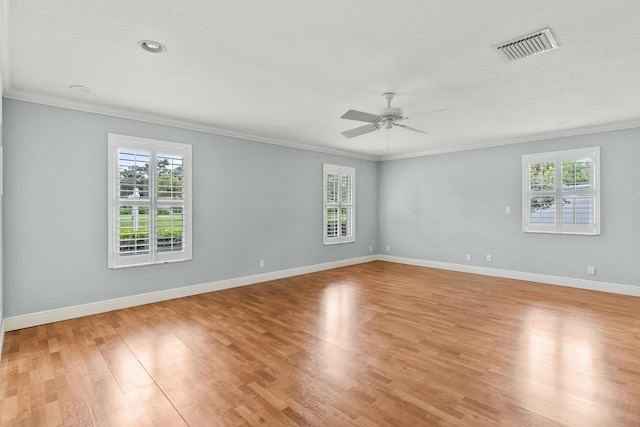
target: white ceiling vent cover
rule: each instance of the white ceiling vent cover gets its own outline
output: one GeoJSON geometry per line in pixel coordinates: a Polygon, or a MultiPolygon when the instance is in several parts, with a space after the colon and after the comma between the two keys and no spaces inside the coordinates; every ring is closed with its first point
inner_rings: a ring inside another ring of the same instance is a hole
{"type": "Polygon", "coordinates": [[[526,35],[494,47],[505,62],[509,62],[548,51],[557,48],[558,44],[549,28],[548,28],[526,35]]]}

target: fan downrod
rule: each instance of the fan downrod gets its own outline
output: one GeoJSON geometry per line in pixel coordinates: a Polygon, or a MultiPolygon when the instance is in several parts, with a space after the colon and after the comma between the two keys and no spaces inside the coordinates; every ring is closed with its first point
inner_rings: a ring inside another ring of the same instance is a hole
{"type": "Polygon", "coordinates": [[[394,99],[395,95],[395,93],[393,92],[386,92],[382,94],[383,99],[387,102],[387,106],[389,109],[392,100],[394,99]]]}

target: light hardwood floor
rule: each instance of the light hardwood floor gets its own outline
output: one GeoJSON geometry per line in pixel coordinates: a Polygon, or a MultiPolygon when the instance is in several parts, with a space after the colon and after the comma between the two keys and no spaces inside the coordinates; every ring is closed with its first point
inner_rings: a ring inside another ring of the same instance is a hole
{"type": "Polygon", "coordinates": [[[319,426],[493,426],[640,426],[640,298],[381,262],[374,262],[76,319],[7,333],[0,368],[1,425],[6,426],[184,426],[310,425],[319,426]]]}

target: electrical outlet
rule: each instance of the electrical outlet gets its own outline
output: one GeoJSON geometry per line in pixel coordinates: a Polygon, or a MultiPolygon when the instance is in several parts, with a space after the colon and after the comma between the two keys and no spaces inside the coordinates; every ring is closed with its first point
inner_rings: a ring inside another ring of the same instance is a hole
{"type": "Polygon", "coordinates": [[[471,262],[472,260],[472,256],[471,254],[467,254],[466,257],[466,261],[471,262]]]}
{"type": "Polygon", "coordinates": [[[369,252],[372,252],[373,250],[373,246],[369,246],[369,252]]]}
{"type": "Polygon", "coordinates": [[[595,275],[595,266],[588,266],[587,269],[587,274],[591,275],[595,275]]]}
{"type": "Polygon", "coordinates": [[[487,254],[486,256],[486,260],[487,262],[491,262],[492,260],[492,256],[491,254],[487,254]]]}
{"type": "Polygon", "coordinates": [[[511,214],[511,206],[506,206],[505,209],[505,214],[511,214]]]}
{"type": "Polygon", "coordinates": [[[390,246],[386,246],[386,251],[389,252],[390,250],[390,246]]]}
{"type": "Polygon", "coordinates": [[[259,266],[260,268],[264,268],[264,260],[260,260],[259,262],[259,266]]]}

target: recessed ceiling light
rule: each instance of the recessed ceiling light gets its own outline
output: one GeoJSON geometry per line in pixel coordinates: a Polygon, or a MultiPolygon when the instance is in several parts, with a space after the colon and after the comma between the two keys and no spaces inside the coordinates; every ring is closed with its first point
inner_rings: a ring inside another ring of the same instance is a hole
{"type": "Polygon", "coordinates": [[[69,89],[85,93],[89,93],[91,91],[88,87],[81,85],[71,85],[70,84],[69,89]]]}
{"type": "Polygon", "coordinates": [[[167,49],[160,43],[155,41],[149,40],[143,40],[137,43],[144,50],[151,53],[161,53],[165,51],[167,49]]]}

